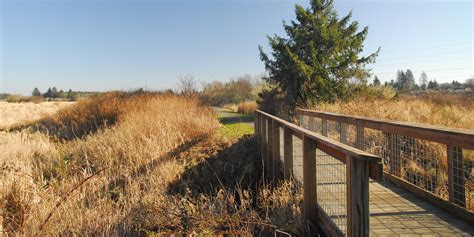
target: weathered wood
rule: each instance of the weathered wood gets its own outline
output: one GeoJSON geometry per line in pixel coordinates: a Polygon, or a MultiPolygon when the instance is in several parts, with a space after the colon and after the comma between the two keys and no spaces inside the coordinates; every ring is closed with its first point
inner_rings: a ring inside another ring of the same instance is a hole
{"type": "Polygon", "coordinates": [[[260,115],[256,110],[254,113],[254,132],[257,138],[257,140],[259,140],[260,134],[260,125],[259,121],[260,119],[260,115]]]}
{"type": "Polygon", "coordinates": [[[407,122],[368,118],[364,117],[317,111],[300,109],[296,109],[299,115],[312,116],[324,119],[369,128],[389,133],[396,133],[404,136],[453,145],[469,149],[474,149],[474,130],[470,129],[464,129],[430,125],[423,125],[407,122]]]}
{"type": "Polygon", "coordinates": [[[317,226],[317,200],[316,177],[316,143],[313,139],[303,135],[303,204],[304,208],[303,212],[305,220],[310,222],[313,226],[317,226]]]}
{"type": "Polygon", "coordinates": [[[449,145],[447,146],[448,164],[448,177],[449,197],[449,201],[464,208],[466,207],[466,197],[464,179],[464,168],[463,159],[462,148],[454,146],[449,145]]]}
{"type": "Polygon", "coordinates": [[[328,136],[328,128],[327,119],[322,119],[322,135],[326,137],[328,136]]]}
{"type": "Polygon", "coordinates": [[[267,152],[266,156],[267,164],[267,171],[268,177],[271,181],[272,180],[273,174],[273,134],[272,123],[272,119],[267,117],[266,119],[267,125],[267,152]]]}
{"type": "Polygon", "coordinates": [[[331,219],[318,204],[318,212],[317,214],[318,222],[320,229],[326,237],[327,236],[344,236],[344,234],[340,229],[331,219]]]}
{"type": "Polygon", "coordinates": [[[384,171],[385,175],[385,179],[389,180],[390,182],[394,183],[404,189],[420,197],[437,206],[442,208],[447,211],[469,222],[474,223],[474,213],[467,210],[459,206],[452,203],[448,202],[441,198],[428,191],[421,189],[415,185],[404,180],[390,175],[384,171]]]}
{"type": "Polygon", "coordinates": [[[279,124],[276,120],[272,120],[272,131],[273,139],[272,137],[273,145],[272,143],[273,154],[273,158],[272,162],[273,166],[272,172],[274,181],[279,180],[282,178],[281,171],[280,148],[280,131],[279,124]]]}
{"type": "Polygon", "coordinates": [[[344,123],[339,123],[340,133],[340,141],[345,144],[348,144],[347,129],[348,131],[348,124],[344,123]]]}
{"type": "Polygon", "coordinates": [[[291,179],[293,175],[293,143],[292,132],[290,128],[284,127],[284,175],[285,179],[291,179]]]}
{"type": "Polygon", "coordinates": [[[262,116],[261,119],[261,132],[262,130],[261,139],[261,155],[264,167],[263,168],[264,176],[267,175],[268,175],[268,165],[269,165],[266,158],[267,156],[267,150],[266,152],[267,146],[267,124],[266,120],[267,120],[265,116],[262,116]]]}
{"type": "Polygon", "coordinates": [[[349,155],[355,159],[365,160],[378,163],[382,159],[378,156],[358,149],[331,139],[294,124],[259,110],[257,111],[267,118],[275,120],[279,122],[283,126],[291,129],[294,135],[302,139],[304,135],[316,141],[318,145],[318,149],[320,149],[327,153],[326,150],[332,149],[338,152],[334,154],[339,154],[339,157],[335,157],[345,161],[345,155],[349,155]]]}
{"type": "Polygon", "coordinates": [[[347,190],[346,194],[347,202],[347,236],[369,236],[369,162],[353,159],[349,156],[347,156],[346,165],[346,178],[347,190]]]}

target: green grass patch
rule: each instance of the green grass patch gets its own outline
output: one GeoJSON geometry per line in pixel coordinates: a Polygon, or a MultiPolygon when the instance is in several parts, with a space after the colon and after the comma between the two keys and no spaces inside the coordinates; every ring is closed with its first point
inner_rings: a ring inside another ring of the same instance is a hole
{"type": "Polygon", "coordinates": [[[242,137],[245,135],[254,133],[254,130],[252,126],[246,123],[230,123],[228,124],[223,124],[220,129],[219,131],[221,135],[229,139],[237,139],[242,137]]]}

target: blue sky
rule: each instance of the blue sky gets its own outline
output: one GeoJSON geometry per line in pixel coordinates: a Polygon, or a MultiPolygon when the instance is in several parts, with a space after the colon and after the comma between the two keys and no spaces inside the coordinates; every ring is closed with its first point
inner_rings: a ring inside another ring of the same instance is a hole
{"type": "MultiPolygon", "coordinates": [[[[258,74],[264,72],[264,67],[259,58],[258,45],[262,45],[268,51],[266,34],[284,34],[281,21],[294,19],[294,4],[308,5],[308,1],[246,0],[199,0],[195,1],[105,0],[0,0],[1,41],[0,54],[0,92],[29,94],[35,86],[43,91],[52,86],[64,89],[101,91],[105,90],[138,88],[161,89],[175,87],[178,75],[192,74],[200,81],[223,80],[245,74],[258,74]]],[[[398,69],[412,69],[417,79],[424,69],[430,78],[443,82],[455,80],[463,81],[474,74],[474,44],[473,17],[474,5],[472,1],[385,0],[335,0],[335,6],[341,17],[353,10],[353,20],[358,20],[361,26],[369,25],[369,34],[365,44],[366,54],[374,51],[380,46],[382,50],[377,62],[369,67],[383,81],[393,79],[398,69]]]]}

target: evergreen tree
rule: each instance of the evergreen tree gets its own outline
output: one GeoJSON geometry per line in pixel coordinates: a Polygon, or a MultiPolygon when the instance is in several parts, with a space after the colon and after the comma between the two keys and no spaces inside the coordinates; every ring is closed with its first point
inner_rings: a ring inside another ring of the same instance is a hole
{"type": "Polygon", "coordinates": [[[411,70],[409,69],[408,68],[405,74],[406,78],[405,79],[405,83],[403,85],[403,90],[406,91],[410,91],[414,89],[416,84],[414,76],[411,70]]]}
{"type": "Polygon", "coordinates": [[[373,85],[376,86],[380,86],[381,84],[381,83],[377,76],[374,77],[373,85]]]}
{"type": "Polygon", "coordinates": [[[428,79],[427,74],[423,71],[420,76],[419,82],[420,86],[420,87],[422,90],[426,90],[427,85],[428,81],[428,79]]]}
{"type": "MultiPolygon", "coordinates": [[[[270,77],[265,79],[273,90],[283,92],[285,106],[292,111],[297,106],[308,107],[322,101],[333,101],[346,95],[348,91],[348,83],[350,79],[365,80],[370,75],[364,65],[374,62],[379,51],[362,57],[358,54],[363,50],[363,44],[368,32],[367,26],[358,32],[358,22],[351,20],[351,13],[339,19],[333,5],[333,0],[312,0],[308,9],[296,4],[296,19],[289,24],[284,23],[284,28],[288,37],[287,38],[279,36],[267,37],[271,48],[271,56],[264,53],[260,45],[259,49],[261,58],[270,77]]],[[[263,95],[272,93],[260,93],[261,98],[265,101],[263,95]]]]}
{"type": "Polygon", "coordinates": [[[32,96],[41,96],[41,93],[37,87],[36,86],[32,92],[32,96]]]}
{"type": "Polygon", "coordinates": [[[59,96],[59,95],[58,91],[56,87],[53,87],[51,90],[51,98],[58,98],[59,96]]]}
{"type": "Polygon", "coordinates": [[[43,96],[46,98],[51,98],[52,96],[52,89],[50,88],[49,87],[46,93],[45,92],[43,96]]]}
{"type": "Polygon", "coordinates": [[[402,90],[403,88],[403,86],[406,82],[406,76],[402,69],[397,71],[397,76],[396,80],[393,84],[393,87],[398,90],[402,90]]]}
{"type": "Polygon", "coordinates": [[[439,89],[439,85],[436,80],[430,81],[432,80],[430,80],[427,87],[428,89],[435,90],[439,89]]]}

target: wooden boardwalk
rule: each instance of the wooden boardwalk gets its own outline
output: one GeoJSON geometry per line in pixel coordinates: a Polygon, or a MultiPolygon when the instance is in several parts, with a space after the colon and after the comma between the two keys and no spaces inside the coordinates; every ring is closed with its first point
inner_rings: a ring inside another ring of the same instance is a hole
{"type": "MultiPolygon", "coordinates": [[[[474,224],[465,221],[457,217],[403,189],[387,181],[379,183],[370,179],[369,188],[370,234],[374,236],[391,236],[395,235],[412,236],[474,236],[474,224]]],[[[343,163],[317,150],[316,157],[317,162],[316,166],[317,198],[320,207],[324,209],[334,223],[344,232],[346,227],[345,211],[346,209],[346,192],[345,188],[346,184],[345,167],[343,163]]],[[[302,154],[302,140],[293,135],[293,172],[296,179],[303,183],[302,154]]],[[[283,143],[281,140],[280,150],[283,155],[283,143]]],[[[282,163],[284,158],[281,156],[282,163]]]]}

